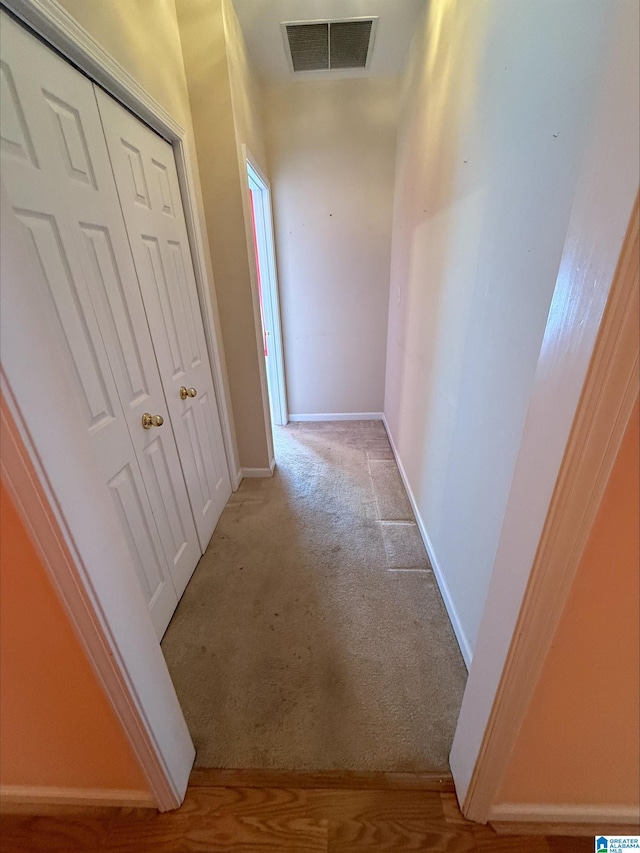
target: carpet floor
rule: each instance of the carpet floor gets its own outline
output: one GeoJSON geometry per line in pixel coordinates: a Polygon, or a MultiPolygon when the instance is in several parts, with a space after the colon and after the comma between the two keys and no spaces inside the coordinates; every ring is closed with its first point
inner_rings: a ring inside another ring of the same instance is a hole
{"type": "Polygon", "coordinates": [[[244,480],[224,510],[210,544],[188,586],[162,642],[162,648],[197,751],[196,766],[227,768],[266,768],[330,770],[445,771],[466,678],[466,671],[382,423],[375,421],[292,424],[275,428],[277,468],[272,479],[244,480]]]}

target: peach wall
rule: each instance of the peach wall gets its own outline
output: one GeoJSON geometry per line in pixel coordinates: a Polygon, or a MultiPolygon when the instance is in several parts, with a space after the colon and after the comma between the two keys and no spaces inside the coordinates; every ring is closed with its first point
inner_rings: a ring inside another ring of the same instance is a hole
{"type": "Polygon", "coordinates": [[[510,803],[545,803],[638,805],[640,801],[640,635],[638,603],[640,599],[639,573],[639,470],[640,419],[636,402],[558,629],[518,737],[498,800],[510,803]]]}
{"type": "Polygon", "coordinates": [[[42,787],[122,789],[146,792],[148,787],[127,739],[84,653],[8,492],[2,484],[0,495],[0,722],[0,784],[42,787]]]}

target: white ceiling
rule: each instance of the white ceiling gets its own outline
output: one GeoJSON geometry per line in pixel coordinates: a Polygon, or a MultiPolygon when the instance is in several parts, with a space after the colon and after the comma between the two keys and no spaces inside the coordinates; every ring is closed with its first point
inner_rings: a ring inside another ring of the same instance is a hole
{"type": "Polygon", "coordinates": [[[404,70],[410,42],[427,0],[233,0],[256,74],[264,82],[324,78],[374,76],[391,76],[399,74],[404,70]],[[375,16],[379,18],[369,68],[360,70],[315,72],[293,75],[288,62],[281,22],[306,21],[375,16]]]}

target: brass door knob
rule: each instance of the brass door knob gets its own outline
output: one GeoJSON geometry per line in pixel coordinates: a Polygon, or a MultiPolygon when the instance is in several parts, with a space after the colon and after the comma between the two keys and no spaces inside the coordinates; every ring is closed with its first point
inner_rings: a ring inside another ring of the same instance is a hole
{"type": "Polygon", "coordinates": [[[163,417],[160,415],[152,415],[149,413],[144,413],[142,417],[142,424],[144,429],[149,429],[152,427],[159,427],[163,425],[164,421],[163,417]]]}
{"type": "Polygon", "coordinates": [[[185,400],[189,397],[192,398],[197,395],[197,390],[194,388],[188,388],[182,385],[179,390],[181,400],[185,400]]]}

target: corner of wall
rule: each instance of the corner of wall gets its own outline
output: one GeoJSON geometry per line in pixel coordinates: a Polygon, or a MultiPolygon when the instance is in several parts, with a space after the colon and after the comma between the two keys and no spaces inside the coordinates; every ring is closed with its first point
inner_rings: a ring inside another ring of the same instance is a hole
{"type": "Polygon", "coordinates": [[[229,0],[175,0],[192,114],[204,209],[211,254],[240,463],[242,467],[266,467],[269,463],[270,424],[268,418],[268,398],[265,405],[266,384],[260,359],[257,295],[251,266],[254,262],[251,247],[252,234],[248,232],[246,191],[241,150],[242,130],[248,110],[244,108],[243,77],[238,72],[237,50],[242,54],[243,42],[234,36],[237,19],[229,0]]]}

